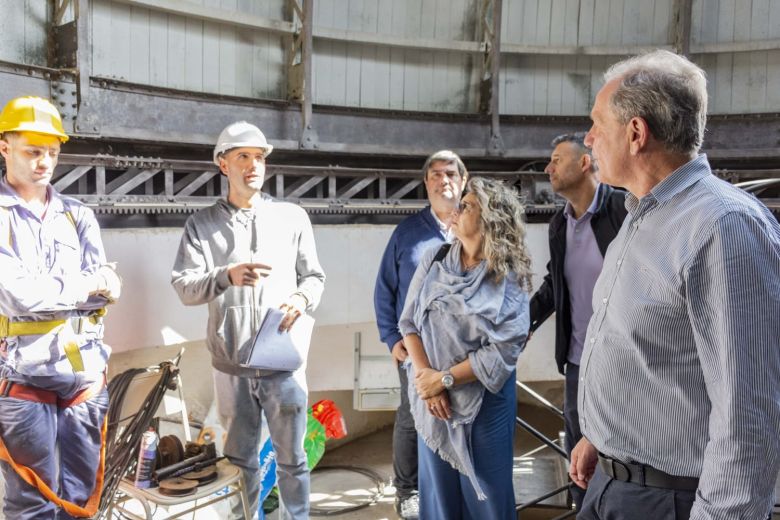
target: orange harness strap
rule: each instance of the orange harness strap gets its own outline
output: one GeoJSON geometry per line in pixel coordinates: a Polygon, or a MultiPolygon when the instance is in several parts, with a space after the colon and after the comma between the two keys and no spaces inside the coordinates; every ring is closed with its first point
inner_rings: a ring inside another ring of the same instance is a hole
{"type": "MultiPolygon", "coordinates": [[[[104,480],[106,435],[108,418],[106,414],[101,431],[101,443],[99,464],[96,476],[95,487],[92,494],[83,507],[72,502],[61,499],[51,489],[31,468],[15,463],[1,437],[0,439],[0,459],[8,463],[21,478],[31,486],[36,488],[46,499],[65,510],[69,515],[77,517],[90,518],[96,514],[98,509],[104,480]]],[[[62,407],[76,406],[88,400],[101,391],[106,381],[101,380],[81,392],[69,401],[58,403],[62,407]]]]}

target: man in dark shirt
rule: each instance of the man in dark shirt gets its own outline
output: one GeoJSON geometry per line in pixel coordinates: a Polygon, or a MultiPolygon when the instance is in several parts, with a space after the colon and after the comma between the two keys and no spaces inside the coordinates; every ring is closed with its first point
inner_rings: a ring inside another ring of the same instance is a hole
{"type": "MultiPolygon", "coordinates": [[[[552,313],[556,312],[556,361],[560,372],[565,375],[565,448],[569,454],[581,437],[577,408],[578,379],[580,358],[582,354],[588,323],[592,314],[592,300],[593,286],[601,271],[604,253],[619,229],[626,215],[624,203],[625,193],[599,183],[593,160],[583,142],[584,134],[565,134],[553,139],[551,160],[545,169],[555,192],[567,200],[566,206],[553,216],[549,228],[550,261],[547,266],[548,272],[541,286],[531,299],[531,332],[535,331],[552,313]]],[[[572,484],[571,489],[572,500],[579,506],[584,496],[584,490],[572,484]]]]}

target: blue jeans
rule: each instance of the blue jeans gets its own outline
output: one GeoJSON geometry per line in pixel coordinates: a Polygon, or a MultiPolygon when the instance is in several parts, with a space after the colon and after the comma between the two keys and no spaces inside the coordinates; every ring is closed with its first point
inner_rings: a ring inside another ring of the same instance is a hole
{"type": "MultiPolygon", "coordinates": [[[[61,409],[55,404],[47,404],[8,397],[0,397],[0,435],[14,461],[32,469],[60,498],[83,506],[94,490],[100,455],[102,426],[109,402],[107,390],[103,389],[99,395],[80,405],[61,409]]],[[[9,464],[4,462],[0,464],[5,482],[5,502],[3,508],[5,518],[19,520],[47,519],[68,520],[72,517],[49,501],[36,489],[20,478],[9,464]]],[[[18,383],[34,386],[56,392],[62,399],[68,399],[104,376],[102,372],[98,374],[79,373],[46,377],[27,378],[4,366],[1,376],[18,383]]]]}
{"type": "MultiPolygon", "coordinates": [[[[309,517],[310,480],[306,454],[303,445],[307,422],[307,391],[303,369],[296,372],[277,372],[272,375],[255,378],[238,377],[214,370],[215,394],[220,421],[227,434],[223,454],[234,464],[241,468],[245,480],[251,511],[258,511],[261,476],[258,458],[261,433],[261,414],[265,413],[277,461],[278,484],[280,493],[280,518],[284,520],[303,520],[309,517]]],[[[243,511],[238,497],[233,497],[231,518],[243,518],[243,511]]]]}
{"type": "Polygon", "coordinates": [[[430,449],[421,438],[418,439],[419,465],[420,520],[450,520],[467,519],[514,520],[516,516],[512,475],[513,465],[513,439],[516,408],[515,377],[514,372],[497,395],[485,392],[480,410],[472,425],[470,441],[476,475],[488,499],[479,501],[473,487],[468,478],[453,468],[430,449]]]}

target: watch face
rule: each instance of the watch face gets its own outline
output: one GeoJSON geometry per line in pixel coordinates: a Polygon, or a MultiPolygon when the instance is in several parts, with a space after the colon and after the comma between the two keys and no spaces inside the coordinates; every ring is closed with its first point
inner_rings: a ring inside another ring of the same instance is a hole
{"type": "Polygon", "coordinates": [[[442,383],[445,388],[449,388],[453,386],[454,382],[454,377],[450,374],[445,374],[442,378],[442,383]]]}

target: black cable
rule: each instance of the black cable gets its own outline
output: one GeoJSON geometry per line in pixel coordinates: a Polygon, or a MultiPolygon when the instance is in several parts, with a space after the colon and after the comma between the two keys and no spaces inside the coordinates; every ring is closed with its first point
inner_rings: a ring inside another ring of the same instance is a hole
{"type": "Polygon", "coordinates": [[[361,474],[370,478],[375,483],[377,490],[368,502],[338,509],[326,509],[310,507],[310,516],[333,516],[347,513],[359,510],[377,503],[384,495],[384,490],[385,486],[384,479],[380,474],[372,469],[366,467],[345,465],[330,465],[328,466],[318,466],[313,469],[311,473],[330,471],[349,471],[361,474]]]}
{"type": "Polygon", "coordinates": [[[105,514],[113,500],[121,480],[136,461],[142,435],[147,431],[168,388],[175,388],[175,379],[179,369],[173,362],[164,362],[159,365],[160,377],[158,381],[145,398],[141,407],[119,434],[119,424],[123,419],[120,415],[127,391],[132,381],[137,375],[147,371],[143,369],[130,369],[114,377],[108,385],[109,399],[108,423],[107,430],[104,480],[99,510],[96,517],[100,518],[105,514]]]}

